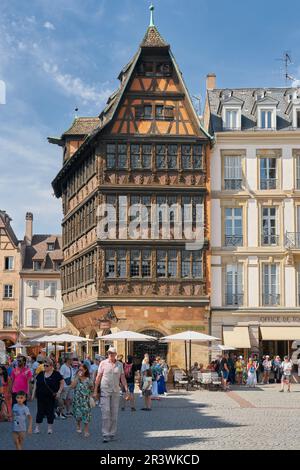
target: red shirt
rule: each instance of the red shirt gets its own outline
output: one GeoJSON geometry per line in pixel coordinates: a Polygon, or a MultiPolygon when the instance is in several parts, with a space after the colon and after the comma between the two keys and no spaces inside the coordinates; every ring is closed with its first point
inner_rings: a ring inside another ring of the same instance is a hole
{"type": "Polygon", "coordinates": [[[29,382],[32,377],[32,373],[30,369],[26,367],[22,368],[16,367],[18,368],[13,369],[11,376],[11,378],[13,382],[12,392],[15,393],[22,391],[24,391],[27,395],[29,392],[29,382]]]}

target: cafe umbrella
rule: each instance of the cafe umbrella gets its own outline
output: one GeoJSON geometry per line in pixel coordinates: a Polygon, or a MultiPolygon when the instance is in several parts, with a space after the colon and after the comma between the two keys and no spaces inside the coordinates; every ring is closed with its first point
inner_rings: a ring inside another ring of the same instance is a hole
{"type": "Polygon", "coordinates": [[[188,330],[179,333],[167,336],[160,338],[160,342],[174,342],[183,341],[185,345],[185,357],[186,373],[191,372],[191,353],[192,343],[209,342],[219,340],[221,339],[213,336],[207,335],[203,333],[188,330]],[[189,344],[189,370],[187,364],[188,360],[187,359],[187,344],[189,344]]]}
{"type": "Polygon", "coordinates": [[[139,333],[132,331],[128,331],[124,330],[126,331],[121,331],[114,333],[98,337],[98,339],[109,341],[117,341],[121,340],[125,341],[125,355],[127,358],[128,342],[135,341],[157,341],[157,338],[147,335],[139,333]]]}

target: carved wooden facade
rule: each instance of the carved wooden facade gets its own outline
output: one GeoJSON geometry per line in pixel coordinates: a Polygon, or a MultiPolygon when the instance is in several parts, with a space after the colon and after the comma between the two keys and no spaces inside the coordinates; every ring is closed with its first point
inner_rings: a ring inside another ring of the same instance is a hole
{"type": "MultiPolygon", "coordinates": [[[[120,89],[109,98],[106,108],[100,115],[100,125],[95,129],[95,121],[82,144],[69,158],[65,158],[63,167],[52,184],[57,197],[62,197],[64,217],[63,222],[63,238],[64,262],[62,267],[64,311],[71,316],[75,312],[85,311],[90,307],[113,304],[124,305],[134,298],[134,303],[142,305],[145,300],[177,306],[184,300],[200,305],[208,305],[208,289],[206,243],[203,249],[193,254],[185,249],[185,239],[147,239],[131,240],[121,235],[112,240],[97,239],[97,219],[96,212],[98,205],[122,196],[129,202],[138,196],[151,205],[161,199],[183,202],[184,198],[200,199],[203,209],[203,222],[207,224],[207,152],[210,144],[209,137],[202,129],[176,63],[169,47],[161,37],[155,27],[149,27],[138,52],[120,74],[120,89]]],[[[71,129],[54,143],[68,148],[68,155],[74,138],[74,147],[78,141],[71,129]]]]}

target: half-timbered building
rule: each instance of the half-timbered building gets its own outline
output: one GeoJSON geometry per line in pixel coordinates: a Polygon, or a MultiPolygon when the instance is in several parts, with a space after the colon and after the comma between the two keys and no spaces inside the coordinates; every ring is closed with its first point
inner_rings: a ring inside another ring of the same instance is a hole
{"type": "MultiPolygon", "coordinates": [[[[53,182],[55,195],[62,198],[63,212],[63,240],[62,289],[65,314],[82,334],[93,339],[107,329],[117,328],[147,333],[157,337],[187,329],[207,332],[209,320],[209,280],[207,242],[209,232],[207,212],[208,164],[210,138],[201,126],[180,71],[169,46],[151,22],[136,54],[119,75],[120,87],[108,100],[105,108],[97,118],[76,118],[70,129],[59,138],[49,138],[50,142],[63,147],[63,166],[53,182]],[[121,230],[120,214],[125,203],[125,218],[130,219],[128,207],[134,204],[146,206],[148,216],[154,204],[192,204],[191,224],[195,224],[198,210],[205,228],[204,244],[196,249],[187,249],[185,238],[177,238],[171,223],[170,238],[162,239],[160,226],[158,238],[151,237],[150,221],[140,238],[131,239],[126,228],[121,230]],[[104,239],[97,230],[97,208],[104,203],[110,204],[118,213],[115,237],[104,239]]],[[[167,358],[169,363],[183,365],[183,345],[173,346],[167,358]]],[[[156,346],[151,343],[148,347],[151,353],[167,354],[167,345],[156,346]]],[[[139,356],[146,346],[135,343],[132,352],[139,356]]]]}

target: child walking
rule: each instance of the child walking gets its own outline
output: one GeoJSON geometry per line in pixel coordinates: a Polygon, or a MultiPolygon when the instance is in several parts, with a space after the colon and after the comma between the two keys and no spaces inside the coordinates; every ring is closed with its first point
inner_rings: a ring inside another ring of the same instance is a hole
{"type": "Polygon", "coordinates": [[[151,404],[152,384],[152,373],[151,369],[149,369],[144,371],[144,374],[142,388],[142,392],[144,397],[145,407],[141,409],[143,410],[148,411],[151,411],[151,404]]]}
{"type": "Polygon", "coordinates": [[[17,450],[22,450],[25,438],[26,432],[26,419],[28,416],[28,423],[29,421],[28,429],[28,433],[31,434],[32,432],[32,418],[29,409],[24,403],[26,399],[26,393],[23,391],[19,391],[16,395],[16,401],[17,403],[13,405],[12,411],[13,417],[13,439],[17,450]]]}

